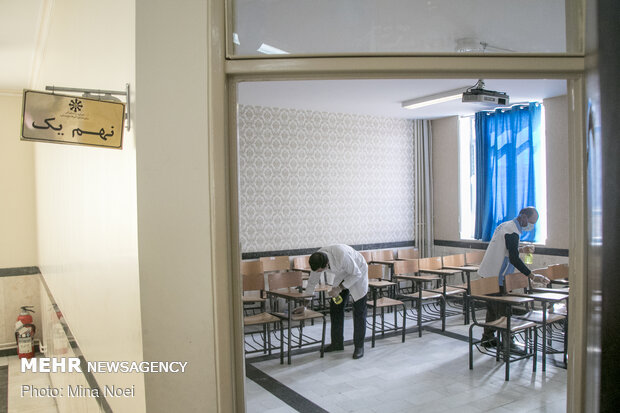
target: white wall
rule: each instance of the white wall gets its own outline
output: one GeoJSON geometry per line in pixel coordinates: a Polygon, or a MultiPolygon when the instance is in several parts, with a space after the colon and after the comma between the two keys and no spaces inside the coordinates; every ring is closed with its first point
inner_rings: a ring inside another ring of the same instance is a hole
{"type": "Polygon", "coordinates": [[[566,95],[542,100],[545,108],[545,121],[547,177],[547,218],[548,222],[547,245],[558,248],[569,248],[569,186],[568,121],[568,108],[566,95]]]}
{"type": "Polygon", "coordinates": [[[14,94],[0,94],[0,192],[1,196],[0,207],[0,268],[37,266],[36,224],[34,174],[34,151],[32,142],[20,141],[21,109],[22,99],[20,93],[14,94]]]}
{"type": "MultiPolygon", "coordinates": [[[[545,108],[547,171],[547,201],[548,235],[546,247],[567,249],[569,240],[568,227],[568,145],[568,113],[566,95],[543,100],[545,108]]],[[[460,240],[459,234],[458,163],[458,117],[450,117],[432,121],[433,139],[433,170],[434,222],[435,240],[460,240]]]]}
{"type": "Polygon", "coordinates": [[[459,178],[458,135],[458,117],[453,116],[432,121],[432,162],[433,184],[433,214],[434,238],[440,240],[460,240],[459,221],[459,190],[458,186],[459,178]]]}
{"type": "MultiPolygon", "coordinates": [[[[218,372],[218,368],[227,369],[216,364],[216,350],[214,296],[213,290],[211,224],[211,200],[208,128],[207,1],[185,1],[177,2],[136,0],[136,54],[137,99],[136,110],[137,164],[140,267],[140,283],[144,356],[146,360],[181,360],[189,362],[185,374],[152,374],[145,377],[148,412],[217,412],[230,395],[219,390],[227,383],[218,383],[217,378],[228,373],[218,372]]],[[[230,346],[218,352],[231,354],[230,346]]],[[[217,275],[226,278],[226,272],[217,275]]],[[[231,314],[219,314],[225,318],[231,314]]]]}
{"type": "MultiPolygon", "coordinates": [[[[125,135],[122,150],[42,143],[35,143],[39,262],[41,271],[84,355],[88,361],[121,360],[142,360],[142,341],[138,262],[136,191],[136,155],[134,130],[125,135]]],[[[40,71],[35,87],[41,90],[47,85],[101,89],[124,90],[126,82],[135,85],[134,41],[135,17],[133,1],[116,0],[103,2],[95,1],[66,0],[54,2],[40,71]]],[[[144,383],[142,374],[95,374],[100,385],[135,386],[137,396],[130,398],[109,398],[108,402],[115,412],[145,412],[144,383]]]]}

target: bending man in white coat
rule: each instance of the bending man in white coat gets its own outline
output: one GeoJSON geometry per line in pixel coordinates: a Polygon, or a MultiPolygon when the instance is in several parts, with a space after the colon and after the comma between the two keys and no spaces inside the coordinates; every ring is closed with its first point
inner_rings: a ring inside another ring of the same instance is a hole
{"type": "MultiPolygon", "coordinates": [[[[517,217],[512,220],[501,223],[495,230],[479,268],[478,272],[481,277],[498,277],[500,291],[499,295],[506,295],[504,280],[505,276],[514,272],[515,268],[533,281],[548,284],[549,280],[542,275],[531,272],[519,257],[519,252],[533,252],[534,247],[532,245],[519,248],[520,237],[523,231],[531,231],[539,218],[537,210],[533,207],[527,207],[522,209],[517,217]]],[[[491,322],[503,316],[505,312],[505,306],[500,304],[487,303],[486,323],[491,322]]],[[[482,345],[487,348],[496,346],[497,342],[494,336],[494,330],[485,327],[482,339],[482,345]]]]}
{"type": "Polygon", "coordinates": [[[343,332],[344,328],[345,308],[349,295],[353,298],[354,347],[353,359],[363,358],[367,311],[366,302],[366,297],[368,290],[368,266],[363,256],[348,245],[338,244],[321,248],[310,256],[309,263],[312,271],[308,280],[306,292],[313,293],[322,272],[327,271],[334,275],[332,288],[328,293],[331,298],[341,295],[342,301],[337,304],[332,298],[330,302],[331,336],[331,344],[324,348],[326,352],[344,350],[344,339],[343,332]]]}

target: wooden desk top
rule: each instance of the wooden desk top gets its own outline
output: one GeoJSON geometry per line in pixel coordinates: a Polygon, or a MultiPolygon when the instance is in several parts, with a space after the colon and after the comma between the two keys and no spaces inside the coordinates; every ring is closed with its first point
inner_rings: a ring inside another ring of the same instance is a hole
{"type": "Polygon", "coordinates": [[[370,261],[370,264],[378,264],[389,265],[393,265],[394,263],[394,261],[389,261],[377,260],[374,260],[370,261]]]}
{"type": "Polygon", "coordinates": [[[300,299],[313,298],[315,294],[309,294],[305,292],[294,292],[274,291],[267,291],[266,293],[269,295],[286,299],[291,299],[295,300],[300,299]]]}
{"type": "Polygon", "coordinates": [[[381,288],[393,285],[395,285],[395,283],[393,282],[383,280],[381,281],[369,281],[369,287],[376,288],[381,288]]]}
{"type": "Polygon", "coordinates": [[[420,268],[419,271],[421,273],[427,273],[436,274],[442,276],[457,274],[457,273],[461,272],[461,270],[457,270],[447,269],[446,268],[442,269],[426,269],[420,268]]]}
{"type": "Polygon", "coordinates": [[[442,277],[431,276],[427,276],[421,275],[423,276],[402,275],[396,275],[393,277],[397,279],[410,280],[416,282],[418,282],[439,281],[443,279],[442,277]]]}
{"type": "Polygon", "coordinates": [[[550,288],[543,287],[539,288],[532,288],[532,292],[533,291],[537,293],[551,293],[558,294],[569,295],[569,288],[550,288]]]}
{"type": "Polygon", "coordinates": [[[477,266],[445,266],[442,268],[446,269],[462,271],[469,272],[473,272],[478,271],[479,267],[477,266]]]}
{"type": "Polygon", "coordinates": [[[487,301],[492,301],[501,302],[509,304],[521,304],[535,301],[531,298],[518,296],[507,295],[509,296],[500,296],[478,295],[471,295],[472,299],[473,298],[481,299],[487,301]]]}
{"type": "Polygon", "coordinates": [[[558,302],[567,299],[567,295],[563,294],[554,293],[546,292],[541,292],[537,293],[528,294],[522,293],[510,293],[510,296],[524,297],[528,297],[532,298],[537,301],[552,302],[558,302]]]}

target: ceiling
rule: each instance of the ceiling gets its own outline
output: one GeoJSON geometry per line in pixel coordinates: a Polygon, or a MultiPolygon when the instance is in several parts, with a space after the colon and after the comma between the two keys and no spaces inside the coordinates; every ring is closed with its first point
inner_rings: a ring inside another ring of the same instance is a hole
{"type": "MultiPolygon", "coordinates": [[[[457,100],[412,110],[402,108],[402,102],[413,99],[459,88],[466,88],[476,84],[477,79],[374,79],[370,80],[327,80],[248,82],[239,85],[239,104],[331,112],[413,119],[432,119],[457,115],[470,115],[490,107],[476,103],[463,103],[457,100]]],[[[544,99],[566,94],[566,80],[520,79],[485,79],[485,89],[504,92],[509,95],[511,104],[519,102],[540,101],[544,99]]]]}
{"type": "MultiPolygon", "coordinates": [[[[396,79],[288,81],[246,82],[239,86],[239,104],[309,110],[402,118],[422,118],[431,119],[455,115],[467,115],[485,108],[476,104],[467,104],[455,101],[435,105],[415,110],[401,108],[402,102],[448,90],[473,86],[478,79],[396,79]]],[[[49,2],[44,0],[30,0],[26,1],[0,0],[0,60],[2,67],[0,78],[0,93],[20,94],[22,89],[31,88],[42,53],[41,47],[46,25],[50,18],[49,2]]],[[[540,100],[566,93],[566,82],[562,80],[529,79],[525,80],[503,79],[489,79],[484,81],[487,89],[509,93],[511,103],[540,100]]]]}
{"type": "Polygon", "coordinates": [[[38,45],[38,40],[40,36],[44,10],[43,0],[16,1],[12,0],[0,0],[0,60],[2,67],[0,78],[0,92],[21,93],[21,89],[30,87],[31,78],[38,45]]]}

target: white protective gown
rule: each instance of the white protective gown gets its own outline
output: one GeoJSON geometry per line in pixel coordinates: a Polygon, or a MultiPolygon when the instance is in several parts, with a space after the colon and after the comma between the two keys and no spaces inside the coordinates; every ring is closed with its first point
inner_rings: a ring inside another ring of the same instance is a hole
{"type": "Polygon", "coordinates": [[[499,285],[503,285],[504,276],[514,272],[514,266],[510,263],[509,256],[509,252],[506,246],[505,235],[515,233],[522,235],[521,227],[515,219],[501,223],[497,227],[488,246],[479,268],[478,272],[481,277],[499,277],[499,285]]]}
{"type": "MultiPolygon", "coordinates": [[[[368,289],[368,266],[363,256],[358,252],[349,246],[342,244],[331,245],[317,250],[327,254],[329,262],[329,267],[326,272],[333,274],[333,286],[337,286],[342,282],[343,287],[348,289],[354,301],[357,301],[366,296],[368,289]]],[[[321,273],[312,271],[307,282],[306,292],[313,293],[315,288],[319,281],[321,273]]]]}

